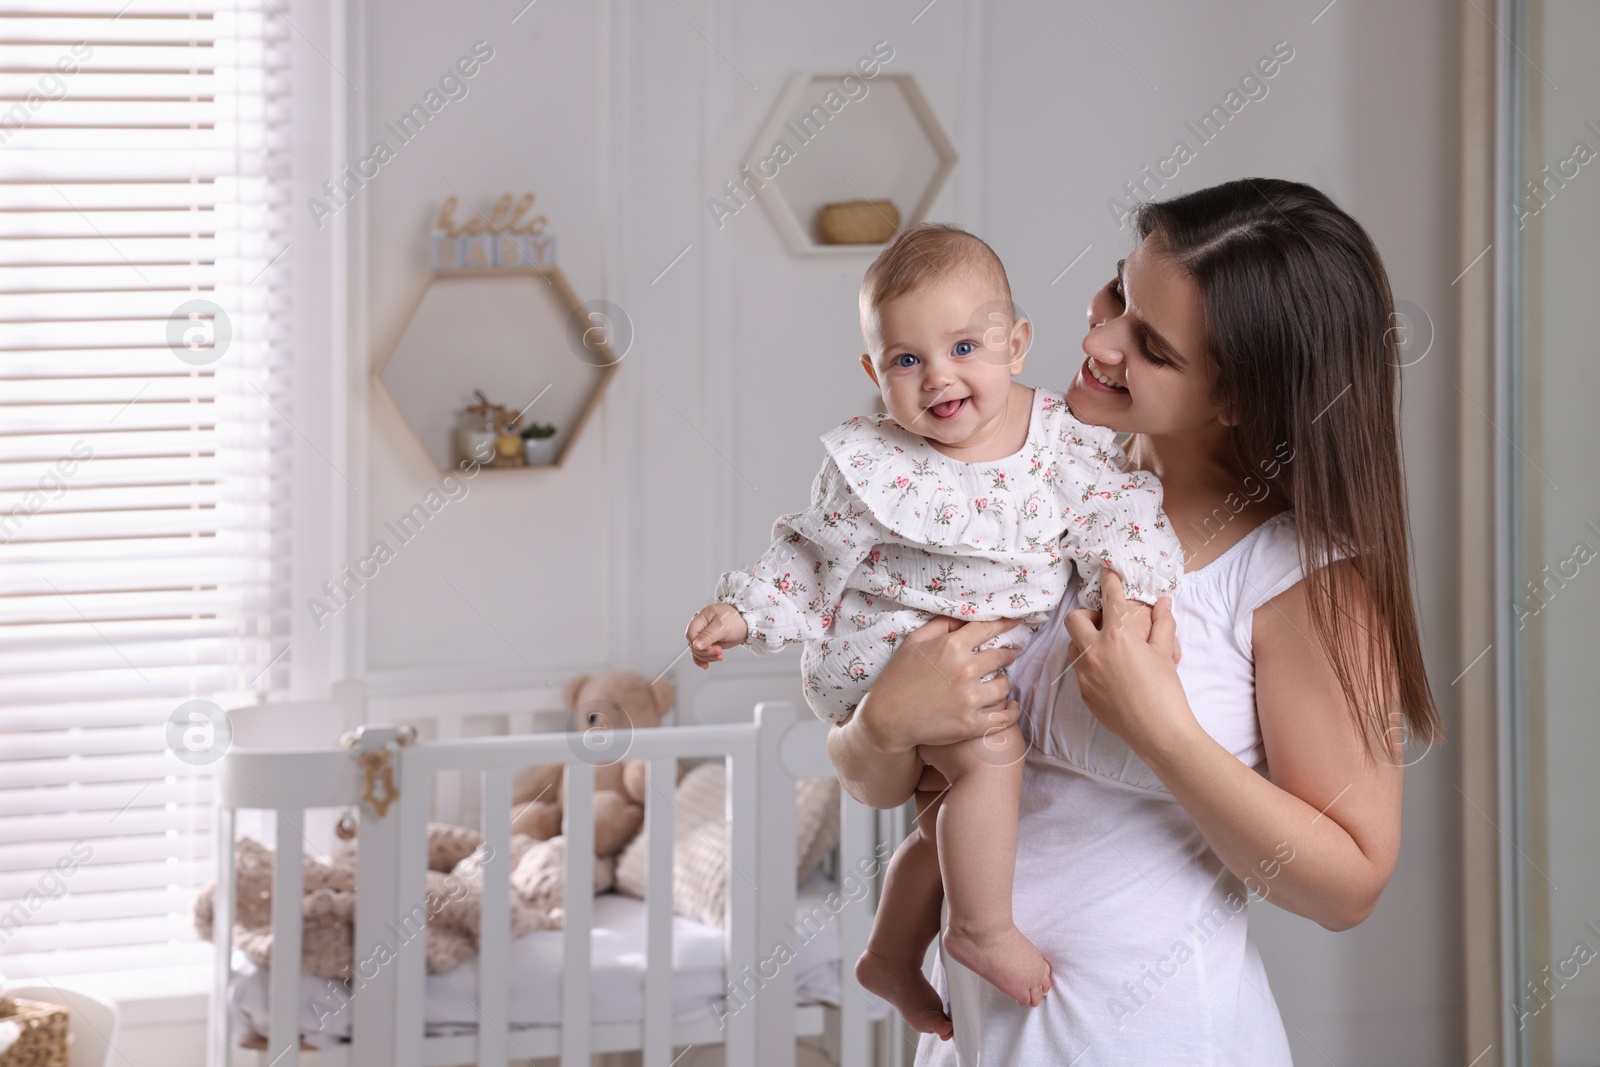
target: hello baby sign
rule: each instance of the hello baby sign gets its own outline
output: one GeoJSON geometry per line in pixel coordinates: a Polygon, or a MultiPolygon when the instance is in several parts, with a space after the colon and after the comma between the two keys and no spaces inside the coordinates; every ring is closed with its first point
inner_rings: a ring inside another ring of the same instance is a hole
{"type": "Polygon", "coordinates": [[[556,237],[548,231],[545,215],[530,215],[536,195],[528,192],[513,202],[512,194],[506,193],[499,198],[487,217],[477,213],[459,225],[455,220],[458,199],[453,196],[444,201],[436,218],[431,236],[430,264],[434,270],[480,270],[553,267],[556,261],[556,237]]]}

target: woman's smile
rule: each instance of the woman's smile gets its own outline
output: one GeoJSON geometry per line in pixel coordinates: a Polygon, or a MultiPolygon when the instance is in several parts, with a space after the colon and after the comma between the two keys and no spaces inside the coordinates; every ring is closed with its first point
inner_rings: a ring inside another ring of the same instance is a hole
{"type": "Polygon", "coordinates": [[[1083,365],[1081,377],[1086,387],[1103,392],[1124,393],[1128,391],[1127,386],[1108,375],[1101,369],[1101,365],[1092,357],[1087,357],[1083,365]]]}

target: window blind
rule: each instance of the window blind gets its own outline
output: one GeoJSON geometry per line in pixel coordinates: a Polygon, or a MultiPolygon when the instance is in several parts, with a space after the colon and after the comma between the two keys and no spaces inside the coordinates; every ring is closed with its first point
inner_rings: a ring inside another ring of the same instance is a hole
{"type": "Polygon", "coordinates": [[[9,978],[178,964],[206,958],[189,918],[195,886],[212,875],[209,767],[181,761],[167,749],[166,720],[180,704],[198,697],[228,709],[256,702],[287,684],[288,477],[293,426],[288,376],[288,2],[277,0],[0,0],[0,968],[9,978]]]}

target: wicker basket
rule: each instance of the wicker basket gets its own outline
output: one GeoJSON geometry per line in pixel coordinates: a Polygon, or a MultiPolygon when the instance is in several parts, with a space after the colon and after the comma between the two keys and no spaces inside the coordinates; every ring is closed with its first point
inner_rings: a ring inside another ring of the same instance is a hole
{"type": "Polygon", "coordinates": [[[67,1067],[68,1033],[69,1016],[66,1008],[50,1003],[0,997],[0,1022],[13,1022],[22,1032],[5,1052],[0,1054],[0,1067],[67,1067]]]}
{"type": "Polygon", "coordinates": [[[887,200],[858,200],[825,205],[819,212],[818,229],[822,242],[828,244],[877,244],[887,242],[899,230],[900,218],[898,210],[892,202],[887,200]]]}

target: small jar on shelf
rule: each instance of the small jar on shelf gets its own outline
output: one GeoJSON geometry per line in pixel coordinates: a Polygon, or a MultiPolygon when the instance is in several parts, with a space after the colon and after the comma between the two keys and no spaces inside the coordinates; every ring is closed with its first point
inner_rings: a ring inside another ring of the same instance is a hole
{"type": "Polygon", "coordinates": [[[455,434],[456,463],[467,463],[492,464],[495,458],[498,414],[502,409],[488,401],[487,397],[479,390],[474,390],[477,402],[464,408],[458,413],[455,434]]]}

